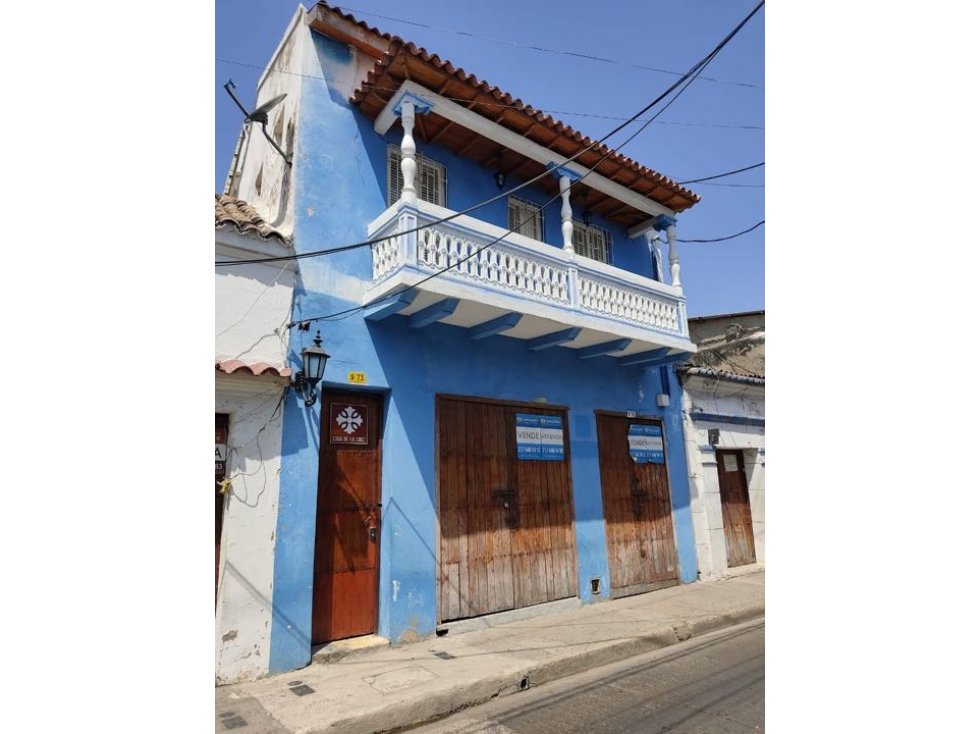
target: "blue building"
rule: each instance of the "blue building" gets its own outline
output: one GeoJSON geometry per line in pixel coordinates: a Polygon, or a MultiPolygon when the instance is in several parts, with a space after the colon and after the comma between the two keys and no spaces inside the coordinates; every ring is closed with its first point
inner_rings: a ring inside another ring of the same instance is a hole
{"type": "Polygon", "coordinates": [[[672,364],[692,354],[675,243],[675,216],[699,201],[696,195],[655,171],[610,150],[435,55],[320,3],[296,14],[258,85],[258,104],[268,103],[267,138],[255,124],[244,130],[228,179],[228,193],[253,204],[271,226],[289,233],[298,258],[289,358],[297,371],[318,333],[330,358],[320,383],[290,392],[284,405],[280,486],[274,537],[254,552],[274,553],[268,670],[279,673],[306,665],[315,644],[372,633],[399,643],[424,637],[457,620],[550,603],[590,603],[697,580],[697,560],[689,504],[679,388],[672,364]],[[669,249],[664,269],[660,238],[669,249]]]}

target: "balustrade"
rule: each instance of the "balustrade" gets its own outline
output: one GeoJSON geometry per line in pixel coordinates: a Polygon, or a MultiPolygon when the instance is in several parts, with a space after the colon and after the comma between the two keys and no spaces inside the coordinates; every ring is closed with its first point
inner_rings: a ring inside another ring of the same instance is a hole
{"type": "MultiPolygon", "coordinates": [[[[470,227],[458,228],[450,222],[428,227],[417,232],[417,247],[402,247],[398,233],[399,224],[396,218],[376,234],[388,236],[373,245],[373,284],[377,285],[401,267],[414,265],[421,272],[445,271],[443,277],[504,291],[542,302],[573,308],[643,327],[648,327],[682,336],[687,334],[682,298],[656,291],[664,286],[652,280],[648,289],[636,282],[637,276],[623,272],[620,280],[608,265],[568,254],[562,249],[555,249],[553,256],[538,251],[520,241],[524,238],[494,240],[492,233],[474,233],[470,227]]],[[[415,224],[414,216],[411,221],[402,223],[402,227],[415,224]]],[[[671,275],[678,280],[678,266],[671,275]]]]}

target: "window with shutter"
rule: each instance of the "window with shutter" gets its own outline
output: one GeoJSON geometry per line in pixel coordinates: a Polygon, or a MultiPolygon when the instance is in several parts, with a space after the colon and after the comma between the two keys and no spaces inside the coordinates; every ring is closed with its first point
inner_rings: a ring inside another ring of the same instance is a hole
{"type": "MultiPolygon", "coordinates": [[[[446,194],[446,170],[444,166],[427,158],[420,154],[416,154],[416,173],[415,188],[419,199],[440,206],[445,206],[446,194]]],[[[395,203],[400,197],[404,182],[401,170],[401,155],[400,148],[392,145],[388,149],[387,201],[389,206],[395,203]]]]}
{"type": "Polygon", "coordinates": [[[608,250],[609,237],[606,231],[597,227],[587,226],[576,221],[573,224],[573,234],[572,239],[575,252],[580,255],[606,263],[609,263],[608,250]]]}
{"type": "Polygon", "coordinates": [[[508,229],[539,241],[543,241],[542,211],[540,206],[515,197],[508,197],[508,229]]]}

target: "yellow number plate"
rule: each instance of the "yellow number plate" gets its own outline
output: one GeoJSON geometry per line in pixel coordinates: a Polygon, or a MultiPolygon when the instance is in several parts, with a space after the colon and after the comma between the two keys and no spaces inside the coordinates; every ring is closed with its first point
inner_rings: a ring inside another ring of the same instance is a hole
{"type": "Polygon", "coordinates": [[[367,382],[366,373],[360,372],[348,372],[348,382],[354,384],[364,384],[367,382]]]}

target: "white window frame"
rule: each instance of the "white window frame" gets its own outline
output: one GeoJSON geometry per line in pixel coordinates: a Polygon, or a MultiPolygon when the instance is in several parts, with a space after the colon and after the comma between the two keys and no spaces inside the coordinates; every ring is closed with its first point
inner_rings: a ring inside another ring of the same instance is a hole
{"type": "Polygon", "coordinates": [[[606,229],[586,224],[578,220],[573,220],[573,234],[572,239],[575,252],[579,255],[605,263],[610,265],[611,257],[611,233],[606,229]]]}
{"type": "MultiPolygon", "coordinates": [[[[447,191],[447,176],[445,166],[419,153],[415,154],[416,165],[415,188],[419,199],[442,207],[446,207],[447,191]],[[434,193],[430,187],[424,185],[427,176],[436,183],[434,193]]],[[[402,157],[400,147],[393,145],[387,145],[387,205],[391,206],[399,200],[403,186],[403,177],[400,165],[402,157]]]]}
{"type": "Polygon", "coordinates": [[[544,242],[542,206],[531,201],[517,197],[511,196],[508,198],[507,217],[507,228],[510,230],[538,241],[544,242]]]}

